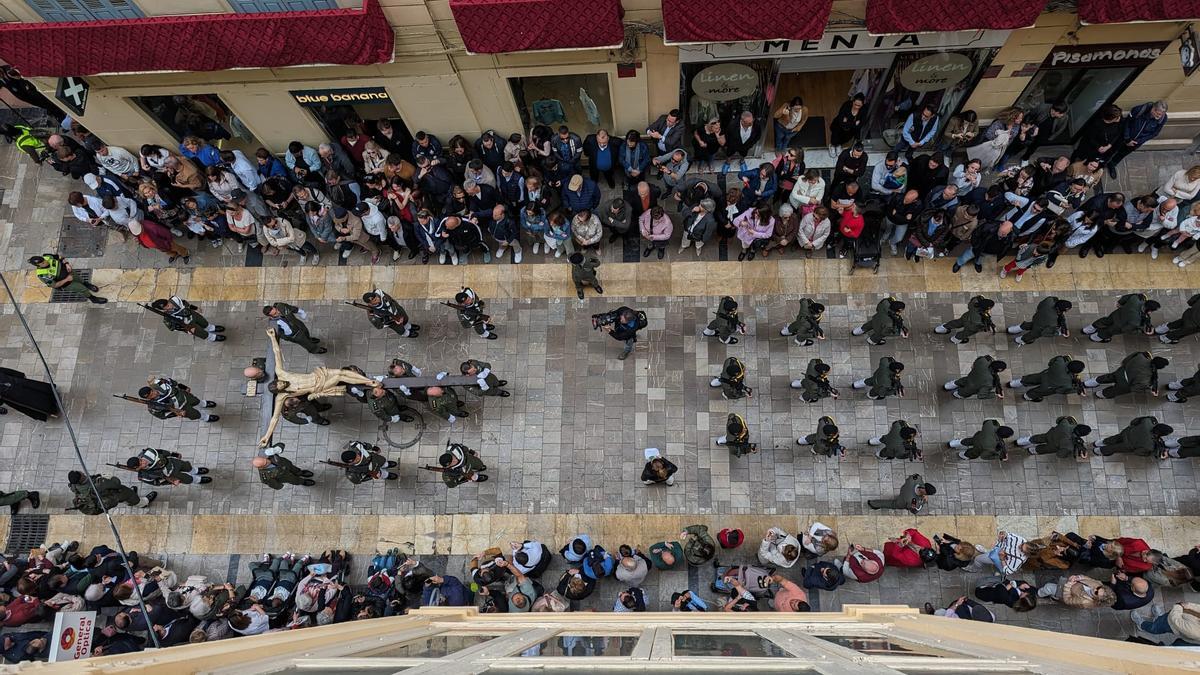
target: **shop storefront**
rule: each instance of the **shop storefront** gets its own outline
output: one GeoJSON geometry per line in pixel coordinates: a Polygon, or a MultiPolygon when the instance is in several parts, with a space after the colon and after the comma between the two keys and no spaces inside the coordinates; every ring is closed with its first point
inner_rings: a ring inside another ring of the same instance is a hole
{"type": "Polygon", "coordinates": [[[360,128],[369,135],[375,136],[380,120],[387,120],[391,125],[394,141],[393,148],[404,156],[408,157],[413,139],[407,127],[401,118],[385,87],[362,87],[350,89],[311,89],[289,92],[295,102],[308,111],[328,136],[331,142],[337,142],[350,128],[360,128]]]}
{"type": "Polygon", "coordinates": [[[944,119],[958,111],[985,74],[997,49],[1008,39],[1009,31],[980,31],[870,36],[867,32],[827,32],[820,40],[771,41],[680,45],[681,79],[681,103],[691,125],[699,125],[716,114],[725,126],[745,109],[764,122],[764,147],[773,145],[772,112],[794,97],[802,97],[811,117],[792,143],[807,147],[827,146],[829,123],[847,99],[861,92],[865,97],[867,114],[863,137],[871,145],[882,148],[884,132],[898,127],[912,110],[929,102],[944,119]],[[719,89],[715,95],[705,93],[705,84],[721,75],[712,69],[728,70],[730,60],[743,68],[739,89],[728,97],[719,89]]]}
{"type": "Polygon", "coordinates": [[[1140,74],[1162,54],[1168,43],[1156,43],[1072,45],[1054,46],[1017,100],[1016,105],[1026,110],[1033,110],[1041,106],[1063,101],[1068,107],[1068,122],[1058,136],[1047,140],[1052,143],[1071,143],[1101,108],[1115,101],[1140,74]]]}

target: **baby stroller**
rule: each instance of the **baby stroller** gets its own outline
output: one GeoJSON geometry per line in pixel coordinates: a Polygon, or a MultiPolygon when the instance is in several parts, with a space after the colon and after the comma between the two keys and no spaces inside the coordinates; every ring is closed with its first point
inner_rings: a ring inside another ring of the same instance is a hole
{"type": "Polygon", "coordinates": [[[877,201],[872,201],[867,204],[863,212],[863,217],[865,222],[863,230],[859,238],[855,241],[853,255],[849,272],[852,276],[856,268],[870,268],[874,274],[878,273],[881,257],[881,237],[884,219],[884,215],[881,203],[877,201]]]}

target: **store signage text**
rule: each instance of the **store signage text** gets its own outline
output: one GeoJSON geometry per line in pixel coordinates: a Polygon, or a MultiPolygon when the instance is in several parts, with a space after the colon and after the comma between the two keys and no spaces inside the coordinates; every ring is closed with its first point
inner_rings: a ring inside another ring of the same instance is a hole
{"type": "Polygon", "coordinates": [[[901,84],[909,90],[919,92],[938,91],[950,88],[967,77],[973,69],[973,64],[970,58],[964,55],[951,53],[938,53],[918,60],[908,66],[900,75],[901,84]]]}
{"type": "Polygon", "coordinates": [[[810,40],[794,41],[788,40],[763,42],[762,54],[809,52],[822,51],[831,52],[865,50],[891,51],[900,50],[905,47],[916,48],[921,47],[920,36],[916,34],[871,36],[867,34],[857,33],[842,34],[830,33],[830,40],[810,40]],[[862,46],[858,45],[860,38],[865,42],[862,46]]]}
{"type": "Polygon", "coordinates": [[[343,105],[391,101],[386,89],[379,87],[372,88],[337,89],[298,91],[289,92],[298,104],[305,106],[343,105]]]}
{"type": "Polygon", "coordinates": [[[1011,31],[976,30],[907,34],[873,35],[865,31],[845,31],[827,32],[819,40],[780,40],[722,43],[688,44],[679,45],[681,62],[717,61],[735,59],[770,58],[804,56],[823,56],[841,54],[893,52],[920,50],[946,50],[1001,47],[1006,41],[1011,31]]]}
{"type": "Polygon", "coordinates": [[[1057,67],[1061,68],[1148,65],[1161,55],[1167,44],[1161,43],[1143,44],[1059,46],[1054,48],[1042,63],[1042,67],[1057,67]]]}
{"type": "Polygon", "coordinates": [[[751,96],[758,90],[759,78],[755,70],[745,65],[731,63],[712,66],[704,69],[695,75],[692,81],[692,89],[698,97],[713,101],[726,101],[751,96]]]}

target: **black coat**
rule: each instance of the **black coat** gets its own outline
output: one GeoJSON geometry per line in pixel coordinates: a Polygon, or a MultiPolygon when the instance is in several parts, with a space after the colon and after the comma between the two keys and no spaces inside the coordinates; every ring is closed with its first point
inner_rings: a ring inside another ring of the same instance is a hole
{"type": "Polygon", "coordinates": [[[23,414],[39,421],[46,421],[49,416],[57,415],[59,411],[51,385],[38,381],[29,379],[20,371],[0,367],[0,406],[6,405],[23,414]]]}

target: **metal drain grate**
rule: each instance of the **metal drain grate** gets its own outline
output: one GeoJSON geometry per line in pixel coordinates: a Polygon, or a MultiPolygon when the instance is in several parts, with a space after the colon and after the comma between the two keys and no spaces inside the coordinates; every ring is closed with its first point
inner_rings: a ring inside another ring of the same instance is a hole
{"type": "Polygon", "coordinates": [[[106,227],[96,227],[78,220],[69,212],[64,218],[60,230],[58,252],[60,256],[67,258],[76,258],[97,257],[104,254],[106,247],[109,231],[106,227]]]}
{"type": "MultiPolygon", "coordinates": [[[[62,289],[56,289],[52,290],[50,301],[52,303],[76,303],[88,301],[88,294],[65,290],[66,286],[62,289]]],[[[92,270],[82,270],[77,268],[73,270],[73,275],[76,280],[85,283],[91,282],[92,270]]]]}
{"type": "Polygon", "coordinates": [[[11,517],[9,531],[5,551],[5,555],[17,555],[27,553],[30,549],[41,546],[45,541],[48,529],[49,515],[37,514],[16,514],[11,517]]]}

